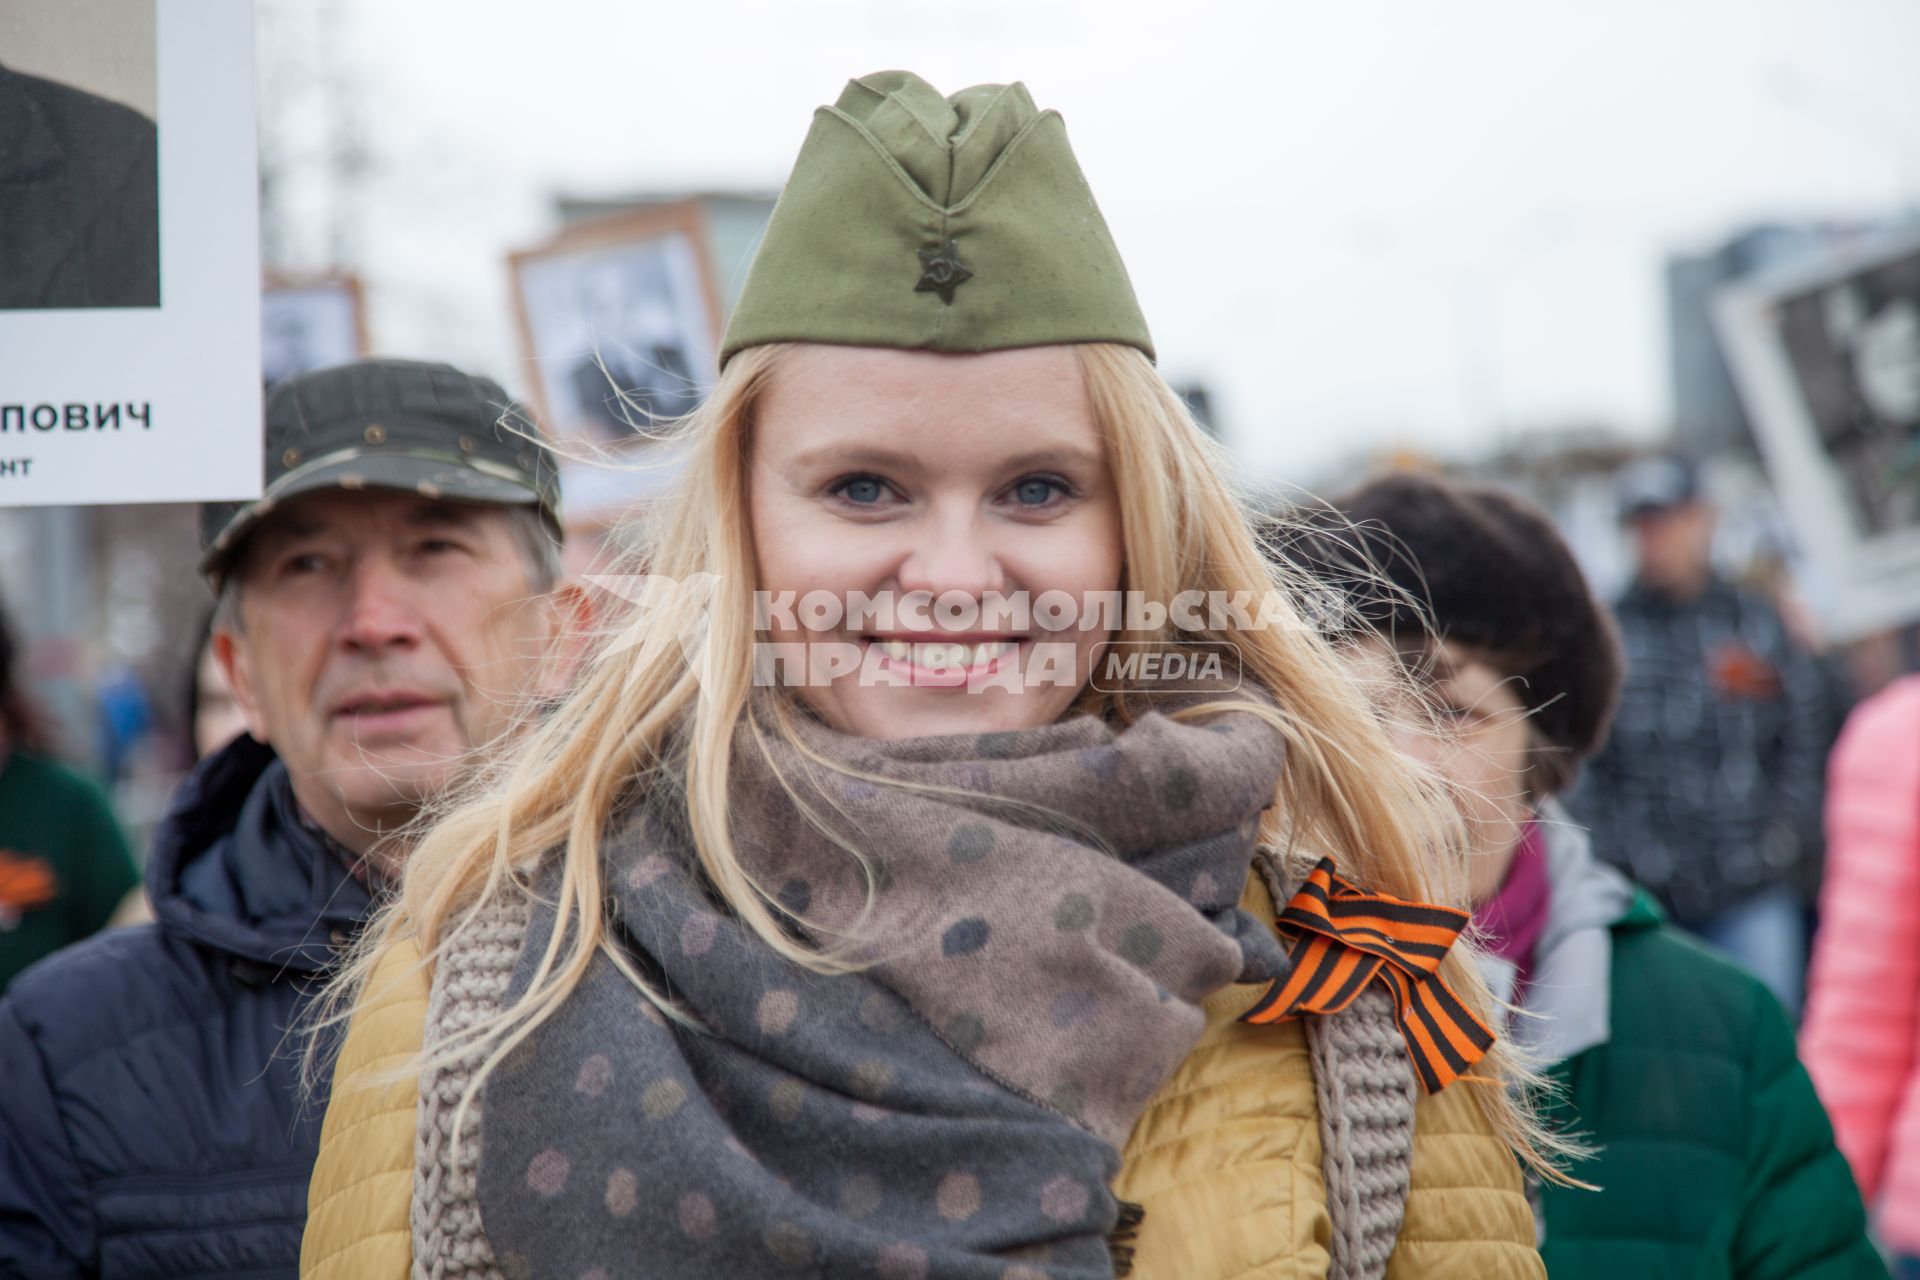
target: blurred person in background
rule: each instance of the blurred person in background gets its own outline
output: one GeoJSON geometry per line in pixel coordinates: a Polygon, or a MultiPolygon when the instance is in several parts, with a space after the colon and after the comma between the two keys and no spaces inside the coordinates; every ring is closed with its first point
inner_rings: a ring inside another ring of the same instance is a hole
{"type": "Polygon", "coordinates": [[[18,681],[18,652],[11,623],[0,609],[0,993],[32,963],[103,928],[138,878],[125,838],[103,791],[54,759],[50,729],[18,681]]]}
{"type": "Polygon", "coordinates": [[[1793,1280],[1884,1277],[1885,1269],[1867,1237],[1864,1211],[1811,1084],[1796,1058],[1792,1029],[1779,1004],[1760,982],[1665,924],[1650,896],[1593,857],[1586,837],[1554,800],[1605,738],[1622,675],[1614,627],[1548,517],[1508,493],[1399,474],[1373,481],[1319,515],[1320,536],[1293,545],[1322,578],[1354,600],[1362,647],[1385,649],[1427,686],[1437,731],[1407,737],[1407,750],[1428,760],[1455,790],[1469,824],[1475,921],[1487,932],[1489,985],[1518,1009],[1507,1032],[1537,1055],[1556,1091],[1545,1114],[1562,1132],[1579,1135],[1594,1152],[1568,1169],[1598,1191],[1542,1183],[1535,1197],[1544,1260],[1554,1280],[1598,1280],[1651,1275],[1793,1280]]]}
{"type": "Polygon", "coordinates": [[[99,756],[104,777],[109,786],[118,787],[136,768],[136,758],[151,739],[155,721],[151,699],[141,678],[127,662],[117,660],[108,664],[95,681],[93,691],[98,724],[99,756]]]}
{"type": "MultiPolygon", "coordinates": [[[[214,613],[210,610],[201,622],[184,681],[185,741],[195,765],[246,732],[245,716],[228,686],[213,643],[214,613]]],[[[142,885],[127,893],[109,923],[113,928],[153,920],[153,910],[142,885]]]]}
{"type": "Polygon", "coordinates": [[[522,712],[562,624],[563,596],[555,594],[559,486],[550,459],[498,385],[441,365],[375,359],[287,381],[266,402],[266,498],[202,508],[202,567],[218,597],[211,645],[248,730],[204,758],[177,793],[147,862],[156,923],[108,933],[28,970],[0,1006],[0,1276],[294,1275],[323,1099],[302,1100],[298,1025],[320,977],[352,941],[408,846],[395,836],[522,712]]]}
{"type": "Polygon", "coordinates": [[[1710,560],[1716,514],[1702,493],[1698,468],[1680,456],[1657,456],[1628,465],[1620,477],[1621,508],[1636,550],[1636,577],[1614,606],[1625,654],[1625,679],[1611,736],[1571,803],[1592,831],[1595,851],[1651,891],[1679,925],[1724,951],[1763,980],[1793,1013],[1800,1005],[1807,942],[1803,895],[1806,862],[1816,857],[1823,746],[1821,685],[1809,657],[1797,649],[1772,604],[1717,577],[1710,560]]]}
{"type": "Polygon", "coordinates": [[[1920,1280],[1920,677],[1908,676],[1863,703],[1849,720],[1830,761],[1826,813],[1827,873],[1821,896],[1822,931],[1816,936],[1801,1043],[1810,1071],[1832,1116],[1836,1132],[1862,1192],[1874,1208],[1880,1238],[1895,1252],[1901,1280],[1920,1280]]]}

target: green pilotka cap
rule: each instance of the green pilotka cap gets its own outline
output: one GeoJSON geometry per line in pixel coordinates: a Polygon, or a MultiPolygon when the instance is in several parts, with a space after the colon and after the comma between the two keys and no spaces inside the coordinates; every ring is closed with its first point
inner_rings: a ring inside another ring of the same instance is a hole
{"type": "Polygon", "coordinates": [[[891,71],[852,80],[834,105],[819,109],[762,240],[722,342],[721,363],[747,347],[787,341],[892,347],[962,353],[1064,343],[1111,342],[1133,346],[1153,358],[1153,345],[1120,255],[1076,161],[1058,112],[1037,110],[1024,84],[979,85],[945,97],[912,73],[891,71]]]}

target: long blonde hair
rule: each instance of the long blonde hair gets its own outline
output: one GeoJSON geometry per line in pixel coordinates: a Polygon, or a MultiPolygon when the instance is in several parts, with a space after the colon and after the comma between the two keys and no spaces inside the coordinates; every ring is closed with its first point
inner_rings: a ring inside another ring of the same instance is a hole
{"type": "MultiPolygon", "coordinates": [[[[634,609],[611,621],[559,707],[525,725],[510,745],[424,821],[397,894],[380,910],[334,983],[327,1017],[344,1018],[385,955],[411,939],[428,966],[502,896],[528,893],[534,867],[559,859],[558,919],[526,990],[498,1015],[429,1050],[428,1064],[484,1054],[468,1102],[494,1066],[561,1006],[601,952],[665,1015],[685,1018],[633,965],[605,928],[602,841],[616,812],[647,784],[664,782],[683,794],[693,844],[712,888],[769,947],[794,963],[832,972],[848,964],[839,953],[800,942],[779,924],[770,894],[744,871],[729,836],[729,754],[753,692],[755,554],[745,491],[755,404],[787,348],[767,345],[734,356],[703,406],[680,426],[688,456],[681,485],[637,543],[651,586],[634,609]],[[673,585],[708,581],[711,596],[673,585]]],[[[1354,880],[1407,898],[1460,903],[1464,890],[1464,844],[1457,810],[1436,778],[1395,747],[1364,679],[1292,605],[1304,588],[1259,545],[1225,480],[1222,457],[1147,359],[1129,346],[1075,346],[1120,498],[1125,588],[1149,600],[1169,602],[1181,591],[1277,592],[1285,613],[1279,626],[1187,636],[1237,644],[1247,680],[1266,689],[1274,701],[1235,701],[1272,722],[1288,744],[1287,766],[1263,839],[1333,857],[1354,880]]],[[[1551,1176],[1552,1157],[1571,1149],[1538,1126],[1515,1083],[1532,1077],[1503,1041],[1483,1063],[1476,1092],[1495,1129],[1522,1158],[1551,1176]]],[[[1464,938],[1442,971],[1470,1006],[1491,1022],[1492,1001],[1464,938]]],[[[1074,709],[1126,720],[1152,703],[1150,689],[1103,693],[1088,687],[1074,709]]],[[[1119,638],[1171,646],[1165,635],[1125,635],[1119,638]]]]}

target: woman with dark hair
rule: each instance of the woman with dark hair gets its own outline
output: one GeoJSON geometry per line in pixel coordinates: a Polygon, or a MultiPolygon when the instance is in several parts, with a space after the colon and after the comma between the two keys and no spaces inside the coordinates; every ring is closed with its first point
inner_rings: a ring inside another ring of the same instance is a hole
{"type": "Polygon", "coordinates": [[[1545,1114],[1561,1132],[1580,1134],[1592,1148],[1569,1172],[1598,1190],[1543,1184],[1534,1198],[1544,1264],[1554,1280],[1608,1280],[1620,1276],[1710,1276],[1733,1280],[1875,1280],[1886,1273],[1868,1238],[1862,1204],[1795,1046],[1786,1012],[1759,980],[1668,926],[1650,894],[1595,858],[1586,834],[1557,803],[1605,738],[1623,675],[1617,631],[1546,514],[1507,493],[1410,474],[1377,478],[1314,516],[1317,532],[1294,541],[1292,554],[1353,607],[1345,640],[1357,654],[1403,667],[1426,691],[1438,723],[1406,742],[1453,787],[1469,829],[1469,887],[1485,948],[1478,959],[1490,987],[1512,1006],[1510,1036],[1528,1048],[1555,1088],[1545,1114]]]}
{"type": "Polygon", "coordinates": [[[53,758],[52,735],[44,715],[17,684],[15,635],[4,611],[0,609],[0,992],[31,963],[102,928],[138,878],[125,840],[103,792],[53,758]]]}

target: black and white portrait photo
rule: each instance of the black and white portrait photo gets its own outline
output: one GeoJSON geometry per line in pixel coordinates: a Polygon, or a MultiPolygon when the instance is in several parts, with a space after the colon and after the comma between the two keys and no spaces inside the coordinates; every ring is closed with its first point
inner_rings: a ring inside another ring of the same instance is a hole
{"type": "Polygon", "coordinates": [[[671,215],[649,214],[606,223],[514,259],[514,276],[527,348],[538,372],[538,393],[551,427],[564,435],[577,433],[600,445],[617,445],[647,431],[654,422],[679,417],[697,407],[715,370],[715,324],[712,291],[695,231],[671,224],[671,215]]]}
{"type": "Polygon", "coordinates": [[[1873,536],[1920,524],[1920,252],[1915,252],[1781,302],[1781,336],[1824,452],[1845,477],[1852,517],[1863,535],[1873,536]]]}
{"type": "Polygon", "coordinates": [[[156,109],[155,0],[0,0],[0,310],[158,307],[161,300],[156,109]]]}
{"type": "Polygon", "coordinates": [[[1826,628],[1842,639],[1920,617],[1920,228],[1905,228],[1835,253],[1786,264],[1774,273],[1723,288],[1715,304],[1717,331],[1799,545],[1832,586],[1826,628]]]}

